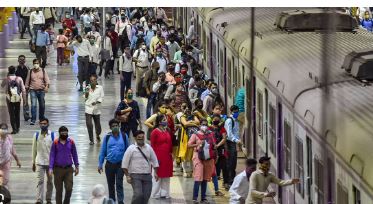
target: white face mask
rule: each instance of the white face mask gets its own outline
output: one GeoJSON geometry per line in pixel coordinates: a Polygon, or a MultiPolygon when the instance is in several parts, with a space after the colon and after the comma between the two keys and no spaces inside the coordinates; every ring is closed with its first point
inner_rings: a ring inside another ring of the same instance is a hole
{"type": "Polygon", "coordinates": [[[157,26],[152,26],[152,30],[155,31],[157,30],[157,26]]]}
{"type": "Polygon", "coordinates": [[[194,53],[192,52],[187,52],[188,55],[192,55],[194,53]]]}
{"type": "Polygon", "coordinates": [[[202,125],[200,128],[201,131],[206,132],[206,130],[209,128],[205,125],[202,125]]]}
{"type": "Polygon", "coordinates": [[[40,65],[38,64],[34,64],[34,68],[37,69],[41,68],[40,67],[40,65]]]}
{"type": "Polygon", "coordinates": [[[145,50],[146,49],[146,45],[142,45],[141,48],[145,50]]]}
{"type": "Polygon", "coordinates": [[[138,31],[138,35],[142,35],[144,33],[142,31],[138,31]]]}

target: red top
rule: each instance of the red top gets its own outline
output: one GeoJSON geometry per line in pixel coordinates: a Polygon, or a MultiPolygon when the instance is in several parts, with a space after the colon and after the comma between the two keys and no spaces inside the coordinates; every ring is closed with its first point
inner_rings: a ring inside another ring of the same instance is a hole
{"type": "Polygon", "coordinates": [[[71,19],[65,19],[67,18],[63,19],[62,24],[65,24],[67,27],[68,28],[71,30],[76,26],[76,24],[74,20],[70,18],[71,19]]]}
{"type": "Polygon", "coordinates": [[[151,145],[157,157],[159,164],[158,172],[158,176],[161,178],[165,178],[172,177],[173,175],[173,171],[172,150],[172,140],[168,130],[162,131],[156,127],[152,132],[150,137],[151,145]]]}

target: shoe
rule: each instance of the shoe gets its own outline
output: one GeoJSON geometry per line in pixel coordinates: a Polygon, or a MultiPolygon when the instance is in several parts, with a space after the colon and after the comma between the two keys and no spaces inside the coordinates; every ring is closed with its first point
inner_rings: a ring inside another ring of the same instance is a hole
{"type": "Polygon", "coordinates": [[[78,91],[81,92],[83,92],[83,88],[81,86],[78,91]]]}
{"type": "Polygon", "coordinates": [[[203,199],[202,201],[201,199],[201,204],[209,204],[209,201],[207,199],[203,199]]]}
{"type": "Polygon", "coordinates": [[[38,201],[34,204],[42,204],[42,202],[40,201],[38,201]]]}
{"type": "Polygon", "coordinates": [[[92,141],[91,140],[89,144],[92,145],[95,143],[92,141]]]}
{"type": "Polygon", "coordinates": [[[219,177],[216,179],[221,180],[221,176],[217,176],[219,177]]]}
{"type": "Polygon", "coordinates": [[[215,196],[224,196],[225,194],[218,190],[219,191],[215,191],[215,196]]]}
{"type": "Polygon", "coordinates": [[[192,204],[198,204],[200,203],[196,200],[191,201],[194,203],[192,204]]]}
{"type": "Polygon", "coordinates": [[[224,187],[226,191],[229,191],[230,187],[230,185],[228,184],[224,184],[224,187]]]}
{"type": "Polygon", "coordinates": [[[98,143],[102,141],[101,140],[99,136],[96,136],[96,139],[98,143]]]}
{"type": "Polygon", "coordinates": [[[45,204],[52,204],[52,202],[51,201],[47,201],[47,203],[45,204]]]}
{"type": "Polygon", "coordinates": [[[35,125],[35,123],[36,122],[32,121],[31,120],[30,125],[35,125]]]}

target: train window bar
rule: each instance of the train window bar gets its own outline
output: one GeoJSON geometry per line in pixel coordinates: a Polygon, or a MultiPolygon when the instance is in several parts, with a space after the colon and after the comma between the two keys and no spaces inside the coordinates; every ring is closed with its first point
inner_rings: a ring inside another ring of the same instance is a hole
{"type": "Polygon", "coordinates": [[[281,92],[282,93],[283,93],[285,86],[284,82],[283,82],[280,80],[279,79],[276,86],[281,92]]]}
{"type": "Polygon", "coordinates": [[[315,115],[308,109],[305,111],[304,117],[307,121],[311,123],[311,126],[315,125],[314,124],[315,115]]]}

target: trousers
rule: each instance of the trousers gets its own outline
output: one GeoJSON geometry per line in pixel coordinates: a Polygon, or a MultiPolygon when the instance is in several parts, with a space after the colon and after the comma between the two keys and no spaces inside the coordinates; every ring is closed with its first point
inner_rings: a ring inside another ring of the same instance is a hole
{"type": "Polygon", "coordinates": [[[89,140],[93,142],[93,126],[92,119],[93,119],[95,126],[96,135],[98,136],[100,135],[102,130],[101,128],[100,119],[100,115],[94,115],[86,113],[85,116],[86,120],[86,124],[88,131],[89,136],[89,140]]]}
{"type": "Polygon", "coordinates": [[[132,180],[131,184],[133,189],[133,194],[131,203],[134,204],[147,204],[151,194],[152,188],[152,175],[150,174],[130,174],[130,176],[132,180]]]}
{"type": "Polygon", "coordinates": [[[42,202],[43,202],[44,194],[44,186],[45,180],[44,178],[46,175],[47,179],[47,186],[46,197],[46,201],[51,201],[52,198],[53,186],[52,176],[49,176],[48,172],[49,170],[49,166],[47,165],[37,165],[37,178],[38,180],[37,187],[36,191],[37,201],[42,202]]]}
{"type": "Polygon", "coordinates": [[[55,167],[54,170],[54,183],[56,190],[56,204],[69,204],[72,193],[73,187],[73,173],[74,171],[72,167],[66,168],[55,167]],[[65,194],[63,202],[62,201],[63,186],[65,189],[65,194]]]}

